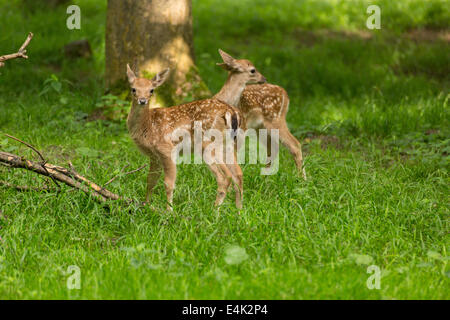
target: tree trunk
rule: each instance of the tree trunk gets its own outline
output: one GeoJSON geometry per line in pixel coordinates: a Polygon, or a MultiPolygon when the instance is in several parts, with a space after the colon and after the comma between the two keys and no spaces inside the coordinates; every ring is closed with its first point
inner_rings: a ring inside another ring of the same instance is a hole
{"type": "Polygon", "coordinates": [[[197,98],[209,96],[210,92],[199,77],[194,63],[191,0],[108,0],[106,31],[106,70],[105,74],[107,87],[110,91],[119,92],[126,86],[126,67],[127,63],[143,77],[151,78],[158,72],[168,67],[172,70],[170,77],[166,84],[157,90],[157,100],[153,99],[154,105],[159,106],[166,106],[197,98]]]}

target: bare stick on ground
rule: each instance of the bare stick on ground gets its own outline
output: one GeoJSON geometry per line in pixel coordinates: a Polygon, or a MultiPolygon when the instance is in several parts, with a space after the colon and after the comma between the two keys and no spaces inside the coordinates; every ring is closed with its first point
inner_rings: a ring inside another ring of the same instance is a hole
{"type": "MultiPolygon", "coordinates": [[[[0,163],[13,168],[23,168],[51,178],[58,188],[59,193],[60,187],[57,181],[61,182],[69,186],[80,190],[93,196],[99,202],[103,203],[107,200],[124,200],[128,202],[132,202],[131,200],[120,196],[100,186],[79,174],[74,170],[73,166],[70,162],[69,165],[70,169],[48,163],[40,151],[30,144],[10,135],[6,134],[6,136],[23,144],[30,148],[39,155],[41,161],[40,163],[28,160],[20,156],[5,152],[0,152],[0,163]]],[[[29,187],[12,186],[18,190],[28,190],[31,188],[29,187]]]]}
{"type": "Polygon", "coordinates": [[[25,145],[31,149],[38,154],[41,160],[41,165],[43,169],[47,172],[47,174],[55,184],[57,188],[57,192],[60,192],[60,187],[56,180],[53,177],[47,170],[45,166],[46,162],[46,161],[41,153],[33,146],[32,145],[17,138],[8,134],[5,134],[7,137],[15,140],[25,145]]]}
{"type": "Polygon", "coordinates": [[[30,32],[27,37],[25,41],[16,53],[0,56],[0,67],[3,67],[4,65],[4,61],[10,60],[12,59],[21,58],[28,59],[28,57],[26,54],[27,51],[26,48],[30,42],[33,37],[33,33],[30,32]]]}
{"type": "Polygon", "coordinates": [[[131,200],[120,196],[100,187],[87,179],[79,175],[72,176],[69,170],[65,168],[53,165],[47,163],[43,165],[40,163],[28,160],[20,156],[4,152],[0,152],[0,162],[8,164],[14,168],[20,168],[32,171],[44,176],[53,176],[54,179],[69,186],[80,190],[89,195],[93,196],[95,200],[101,203],[104,203],[108,200],[124,200],[128,202],[132,202],[131,200]]]}

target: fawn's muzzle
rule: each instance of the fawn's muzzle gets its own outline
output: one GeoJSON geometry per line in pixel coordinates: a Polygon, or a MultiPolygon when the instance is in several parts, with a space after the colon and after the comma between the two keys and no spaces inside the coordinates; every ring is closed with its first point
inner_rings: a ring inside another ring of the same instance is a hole
{"type": "Polygon", "coordinates": [[[267,79],[263,76],[262,76],[261,80],[258,82],[262,84],[267,82],[267,79]]]}
{"type": "Polygon", "coordinates": [[[140,105],[144,105],[147,104],[147,99],[143,98],[139,98],[138,101],[138,102],[140,105]]]}

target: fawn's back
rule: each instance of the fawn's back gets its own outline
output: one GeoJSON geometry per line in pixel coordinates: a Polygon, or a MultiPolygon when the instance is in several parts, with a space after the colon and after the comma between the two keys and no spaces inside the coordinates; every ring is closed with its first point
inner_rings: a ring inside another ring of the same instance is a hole
{"type": "Polygon", "coordinates": [[[282,87],[272,84],[267,83],[263,84],[257,84],[247,85],[242,94],[239,105],[242,112],[247,119],[248,125],[252,128],[252,117],[261,116],[267,121],[274,121],[285,118],[288,110],[289,102],[289,98],[287,92],[282,87]]]}

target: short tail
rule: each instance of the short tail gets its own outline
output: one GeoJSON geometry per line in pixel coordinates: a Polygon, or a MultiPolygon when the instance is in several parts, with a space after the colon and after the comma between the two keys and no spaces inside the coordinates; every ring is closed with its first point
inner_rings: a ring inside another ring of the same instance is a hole
{"type": "Polygon", "coordinates": [[[240,121],[238,113],[234,110],[233,109],[233,114],[232,112],[231,116],[229,112],[226,113],[225,118],[227,126],[231,129],[231,136],[235,141],[237,136],[237,135],[240,124],[239,125],[240,121]]]}

